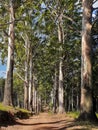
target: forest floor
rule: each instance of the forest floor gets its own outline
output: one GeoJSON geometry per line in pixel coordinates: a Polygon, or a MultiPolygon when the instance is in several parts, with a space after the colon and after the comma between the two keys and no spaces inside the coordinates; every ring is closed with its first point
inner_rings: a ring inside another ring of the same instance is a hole
{"type": "Polygon", "coordinates": [[[45,113],[41,113],[38,115],[31,116],[29,119],[17,119],[15,124],[11,125],[5,125],[0,127],[0,130],[98,130],[98,125],[81,125],[81,124],[76,122],[74,118],[70,117],[65,114],[61,115],[62,114],[57,114],[45,113]]]}

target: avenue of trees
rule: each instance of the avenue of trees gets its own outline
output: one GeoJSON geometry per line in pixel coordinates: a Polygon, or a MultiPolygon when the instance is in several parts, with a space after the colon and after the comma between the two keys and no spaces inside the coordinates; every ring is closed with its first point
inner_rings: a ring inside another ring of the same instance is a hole
{"type": "Polygon", "coordinates": [[[98,112],[98,87],[97,89],[98,82],[98,78],[97,74],[98,68],[98,13],[98,7],[94,8],[94,4],[96,4],[97,0],[32,0],[8,0],[2,1],[0,0],[0,57],[2,64],[6,64],[6,78],[0,78],[0,101],[5,105],[15,106],[24,108],[34,112],[34,113],[38,113],[48,106],[50,110],[56,113],[62,113],[70,111],[81,111],[78,119],[83,120],[88,120],[92,121],[97,119],[95,112],[98,112]]]}

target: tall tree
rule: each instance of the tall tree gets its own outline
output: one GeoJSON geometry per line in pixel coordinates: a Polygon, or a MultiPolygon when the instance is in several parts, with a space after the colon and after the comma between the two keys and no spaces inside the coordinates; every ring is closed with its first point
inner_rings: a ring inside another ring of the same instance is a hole
{"type": "Polygon", "coordinates": [[[9,23],[10,21],[9,28],[9,32],[8,36],[9,34],[8,41],[8,54],[7,67],[6,78],[5,85],[4,94],[4,98],[3,103],[6,105],[13,105],[12,97],[13,89],[13,73],[14,59],[14,23],[15,19],[14,14],[14,2],[13,0],[9,0],[9,14],[10,12],[9,17],[9,23]]]}
{"type": "Polygon", "coordinates": [[[60,59],[59,64],[59,90],[58,94],[59,100],[59,108],[58,112],[61,113],[65,112],[64,111],[64,86],[63,81],[64,83],[63,78],[63,56],[62,52],[63,50],[62,46],[64,46],[61,44],[64,44],[64,36],[63,23],[62,14],[63,16],[62,11],[58,19],[58,38],[60,45],[61,43],[60,48],[60,55],[59,59],[60,57],[59,61],[60,59]]]}
{"type": "Polygon", "coordinates": [[[82,2],[83,10],[82,27],[82,52],[81,61],[82,59],[81,68],[81,112],[79,118],[83,120],[87,120],[88,122],[88,120],[92,121],[96,119],[95,110],[94,112],[93,105],[94,105],[93,102],[93,92],[92,75],[92,40],[91,36],[92,20],[91,22],[92,18],[92,10],[93,0],[83,0],[82,2]]]}

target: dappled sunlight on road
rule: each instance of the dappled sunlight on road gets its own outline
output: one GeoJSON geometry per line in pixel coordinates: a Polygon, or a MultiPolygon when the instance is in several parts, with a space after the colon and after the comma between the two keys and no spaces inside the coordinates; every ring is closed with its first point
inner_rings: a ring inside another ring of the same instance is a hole
{"type": "Polygon", "coordinates": [[[76,124],[74,119],[70,117],[66,116],[66,114],[52,114],[46,113],[42,113],[38,115],[35,115],[31,117],[28,119],[22,119],[24,120],[17,119],[16,124],[15,124],[11,126],[2,127],[0,130],[98,130],[98,127],[93,129],[91,128],[86,127],[88,126],[81,126],[76,124]]]}

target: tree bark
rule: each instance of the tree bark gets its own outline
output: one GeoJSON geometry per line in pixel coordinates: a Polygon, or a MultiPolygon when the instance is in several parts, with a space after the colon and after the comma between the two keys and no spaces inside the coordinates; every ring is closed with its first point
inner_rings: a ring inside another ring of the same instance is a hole
{"type": "Polygon", "coordinates": [[[62,14],[61,14],[58,19],[58,23],[59,21],[58,26],[58,38],[60,45],[61,43],[60,48],[60,55],[59,68],[59,91],[58,95],[59,103],[59,108],[58,112],[61,113],[65,112],[64,111],[64,94],[63,81],[63,60],[62,49],[63,51],[62,45],[64,42],[64,34],[63,27],[62,23],[63,25],[62,20],[62,14]]]}
{"type": "Polygon", "coordinates": [[[14,20],[15,20],[14,16],[13,1],[14,0],[10,0],[9,3],[10,9],[9,7],[10,19],[9,21],[12,23],[9,25],[9,31],[8,46],[8,55],[7,66],[6,77],[5,84],[4,93],[4,97],[3,101],[4,105],[13,105],[13,73],[14,61],[14,20]],[[12,20],[13,22],[11,22],[12,20]]]}
{"type": "Polygon", "coordinates": [[[29,80],[30,78],[29,83],[29,110],[32,110],[32,87],[33,73],[33,66],[32,53],[32,47],[31,45],[30,52],[30,75],[29,80]]]}
{"type": "Polygon", "coordinates": [[[71,96],[71,108],[73,112],[74,110],[74,100],[73,97],[74,99],[73,94],[74,94],[73,90],[73,86],[72,85],[71,96]]]}
{"type": "Polygon", "coordinates": [[[32,109],[35,114],[37,113],[37,86],[35,82],[35,78],[34,77],[35,77],[33,73],[33,97],[32,103],[33,101],[32,109]]]}
{"type": "Polygon", "coordinates": [[[92,46],[91,31],[92,23],[91,25],[92,13],[92,8],[93,0],[82,0],[83,10],[82,28],[82,48],[81,65],[81,102],[80,106],[81,104],[81,112],[79,118],[79,119],[84,121],[87,120],[92,121],[96,120],[96,116],[94,111],[93,108],[93,104],[94,106],[92,97],[93,96],[92,93],[93,86],[92,85],[92,62],[91,64],[92,56],[92,46]]]}
{"type": "Polygon", "coordinates": [[[26,46],[25,51],[26,58],[25,61],[25,77],[24,90],[24,108],[29,110],[29,85],[28,76],[29,72],[28,74],[29,70],[29,43],[30,45],[28,38],[28,37],[26,34],[25,41],[25,48],[26,46]]]}
{"type": "Polygon", "coordinates": [[[57,96],[56,98],[57,94],[57,66],[55,69],[54,81],[53,90],[53,112],[56,113],[57,105],[57,96]]]}

